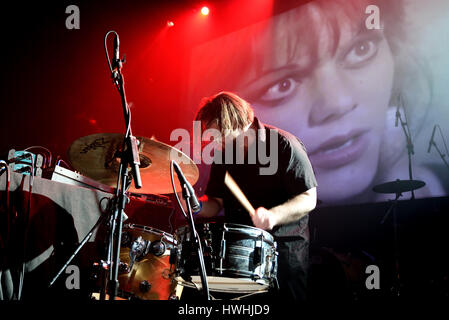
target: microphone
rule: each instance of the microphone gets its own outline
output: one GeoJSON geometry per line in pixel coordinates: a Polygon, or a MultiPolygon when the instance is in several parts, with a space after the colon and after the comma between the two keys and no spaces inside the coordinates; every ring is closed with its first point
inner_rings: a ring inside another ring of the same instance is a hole
{"type": "Polygon", "coordinates": [[[192,186],[187,180],[181,170],[181,169],[178,164],[174,161],[172,161],[173,165],[178,177],[181,186],[185,184],[191,197],[191,207],[193,212],[195,213],[200,211],[201,210],[201,206],[196,195],[194,190],[192,186]]]}
{"type": "Polygon", "coordinates": [[[400,116],[399,107],[399,103],[396,110],[395,119],[395,127],[398,127],[398,120],[400,116]]]}
{"type": "Polygon", "coordinates": [[[429,142],[429,146],[427,152],[430,153],[431,148],[434,142],[434,137],[436,129],[436,125],[434,125],[433,130],[430,141],[429,142]]]}
{"type": "Polygon", "coordinates": [[[119,55],[119,37],[117,33],[115,33],[114,42],[114,48],[113,46],[114,54],[114,62],[113,69],[117,68],[118,70],[121,66],[121,63],[119,55]]]}

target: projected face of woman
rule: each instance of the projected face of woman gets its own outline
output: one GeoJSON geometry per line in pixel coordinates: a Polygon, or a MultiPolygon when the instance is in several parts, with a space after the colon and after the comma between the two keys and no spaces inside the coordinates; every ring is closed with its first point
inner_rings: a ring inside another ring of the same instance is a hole
{"type": "MultiPolygon", "coordinates": [[[[238,91],[248,98],[254,107],[256,115],[263,121],[290,132],[300,138],[306,146],[312,163],[315,169],[319,186],[319,197],[325,202],[339,202],[359,194],[370,187],[377,171],[382,137],[385,127],[385,119],[393,84],[394,64],[390,48],[381,30],[368,30],[364,27],[357,29],[340,21],[341,26],[339,39],[334,49],[330,48],[336,43],[332,30],[325,27],[319,28],[319,39],[315,58],[300,48],[293,59],[283,52],[276,53],[268,59],[264,60],[262,72],[238,91]]],[[[317,12],[312,8],[303,12],[316,16],[316,22],[325,25],[317,12]]],[[[287,41],[288,37],[281,38],[287,41]]]]}

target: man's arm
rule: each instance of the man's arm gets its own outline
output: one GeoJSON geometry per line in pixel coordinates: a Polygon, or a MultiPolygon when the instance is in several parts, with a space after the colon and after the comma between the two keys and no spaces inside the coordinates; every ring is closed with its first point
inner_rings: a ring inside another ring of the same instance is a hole
{"type": "MultiPolygon", "coordinates": [[[[201,211],[194,217],[205,218],[210,218],[215,216],[219,214],[220,211],[223,207],[223,200],[220,198],[210,197],[206,197],[204,196],[199,199],[202,203],[202,207],[201,211]]],[[[185,200],[182,200],[181,203],[183,208],[186,213],[187,211],[187,206],[185,200]]]]}
{"type": "Polygon", "coordinates": [[[200,212],[195,216],[205,218],[210,218],[216,216],[220,211],[223,207],[223,200],[220,198],[210,197],[206,200],[202,201],[202,208],[200,212]]]}
{"type": "Polygon", "coordinates": [[[300,219],[306,215],[316,207],[317,196],[316,187],[314,187],[294,197],[282,204],[268,210],[260,206],[251,217],[255,226],[264,230],[270,230],[276,226],[290,223],[300,219]]]}

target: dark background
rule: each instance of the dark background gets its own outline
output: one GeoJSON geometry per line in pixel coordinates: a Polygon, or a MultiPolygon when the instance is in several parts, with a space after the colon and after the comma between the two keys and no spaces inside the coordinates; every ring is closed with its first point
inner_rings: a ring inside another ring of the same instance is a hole
{"type": "MultiPolygon", "coordinates": [[[[187,80],[189,49],[198,43],[243,27],[266,17],[267,13],[259,14],[254,0],[246,1],[241,4],[235,1],[212,1],[208,4],[215,13],[215,25],[209,26],[207,30],[201,29],[201,21],[197,24],[191,22],[198,17],[202,2],[194,1],[115,1],[61,1],[49,4],[29,3],[25,5],[8,3],[2,7],[2,48],[1,52],[2,70],[0,134],[0,155],[4,156],[11,147],[18,150],[34,145],[46,146],[54,155],[61,155],[65,160],[67,149],[73,141],[80,137],[95,133],[124,131],[124,122],[119,96],[111,81],[104,50],[104,37],[107,31],[114,30],[120,35],[120,55],[127,55],[123,70],[128,101],[132,108],[132,126],[134,135],[152,137],[168,143],[171,130],[184,126],[186,117],[190,120],[191,115],[183,116],[183,103],[181,91],[187,80]],[[80,29],[66,30],[65,22],[69,14],[65,14],[66,6],[74,4],[80,8],[80,29]],[[166,24],[168,20],[174,20],[175,26],[169,29],[166,24]],[[229,20],[229,11],[235,9],[233,19],[229,20]]],[[[282,12],[304,1],[283,1],[273,7],[273,12],[282,12]]],[[[111,35],[108,44],[111,56],[113,43],[111,35]]]]}

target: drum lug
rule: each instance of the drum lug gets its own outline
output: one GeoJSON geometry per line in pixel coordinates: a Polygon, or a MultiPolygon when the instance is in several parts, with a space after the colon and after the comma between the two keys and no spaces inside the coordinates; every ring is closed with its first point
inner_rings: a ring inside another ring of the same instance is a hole
{"type": "MultiPolygon", "coordinates": [[[[277,250],[275,249],[274,249],[273,255],[272,258],[273,258],[272,269],[271,268],[270,272],[274,278],[277,278],[277,272],[278,256],[279,254],[277,250]]],[[[276,249],[277,247],[277,243],[273,243],[276,249]]]]}
{"type": "Polygon", "coordinates": [[[164,254],[166,250],[166,246],[165,243],[159,240],[155,240],[157,241],[153,241],[150,245],[149,251],[153,254],[158,257],[163,255],[164,254]]]}
{"type": "Polygon", "coordinates": [[[256,239],[256,244],[254,254],[254,258],[253,262],[255,266],[258,266],[263,265],[264,261],[264,251],[263,249],[264,237],[262,233],[257,241],[256,239]]]}
{"type": "Polygon", "coordinates": [[[140,282],[139,286],[139,290],[144,293],[146,293],[150,291],[152,286],[151,283],[150,284],[147,280],[143,280],[145,281],[140,282]]]}
{"type": "Polygon", "coordinates": [[[175,301],[176,301],[181,299],[175,294],[173,293],[169,296],[168,300],[175,301]]]}
{"type": "Polygon", "coordinates": [[[171,265],[175,265],[177,263],[178,251],[176,247],[174,247],[170,249],[169,264],[171,265]]]}
{"type": "Polygon", "coordinates": [[[226,255],[226,240],[223,238],[221,241],[221,245],[219,255],[220,259],[224,259],[226,255]]]}
{"type": "Polygon", "coordinates": [[[223,261],[225,260],[226,252],[226,241],[224,238],[224,233],[222,238],[221,243],[219,255],[219,274],[222,275],[223,273],[223,261]]]}
{"type": "Polygon", "coordinates": [[[119,274],[126,274],[130,272],[130,269],[128,264],[120,261],[119,264],[119,274]]]}

